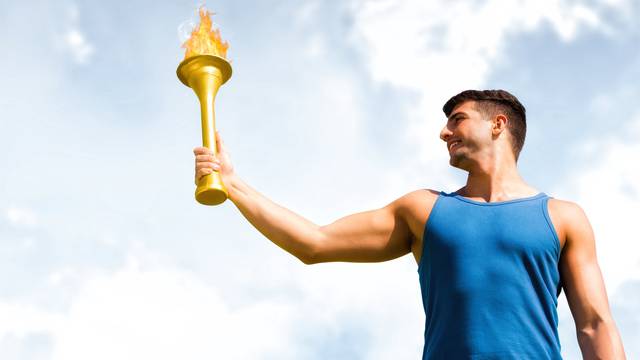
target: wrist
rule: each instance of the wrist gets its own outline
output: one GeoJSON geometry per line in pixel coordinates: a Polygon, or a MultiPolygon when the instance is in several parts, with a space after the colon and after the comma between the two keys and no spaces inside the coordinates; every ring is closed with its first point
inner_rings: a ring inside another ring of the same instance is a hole
{"type": "Polygon", "coordinates": [[[235,174],[233,174],[223,179],[224,184],[227,191],[228,197],[228,199],[235,203],[235,199],[237,198],[239,185],[241,181],[235,174]]]}

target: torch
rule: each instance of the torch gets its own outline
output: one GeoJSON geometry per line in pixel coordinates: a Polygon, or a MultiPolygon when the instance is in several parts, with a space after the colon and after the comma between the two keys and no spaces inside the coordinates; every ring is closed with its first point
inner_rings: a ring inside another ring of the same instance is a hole
{"type": "MultiPolygon", "coordinates": [[[[182,45],[186,50],[185,58],[179,65],[177,69],[177,76],[182,83],[194,90],[200,103],[202,139],[203,146],[211,150],[215,156],[218,152],[217,144],[215,140],[215,124],[214,101],[219,88],[223,84],[231,77],[232,71],[230,63],[225,59],[228,44],[221,39],[219,30],[212,31],[212,23],[207,10],[199,8],[200,23],[193,31],[190,38],[182,45]]],[[[225,201],[229,195],[218,172],[214,171],[198,180],[195,197],[198,202],[204,205],[218,205],[225,201]]]]}

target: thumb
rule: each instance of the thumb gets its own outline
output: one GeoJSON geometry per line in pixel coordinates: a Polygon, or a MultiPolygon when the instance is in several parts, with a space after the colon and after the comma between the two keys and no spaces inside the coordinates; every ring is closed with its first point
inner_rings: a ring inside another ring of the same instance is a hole
{"type": "Polygon", "coordinates": [[[217,150],[221,153],[226,153],[226,149],[223,141],[220,135],[220,132],[216,131],[215,138],[216,136],[216,142],[218,146],[217,150]]]}

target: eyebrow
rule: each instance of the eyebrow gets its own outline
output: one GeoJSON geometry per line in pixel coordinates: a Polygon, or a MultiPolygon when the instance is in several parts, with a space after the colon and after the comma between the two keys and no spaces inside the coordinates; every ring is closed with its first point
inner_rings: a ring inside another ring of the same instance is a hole
{"type": "Polygon", "coordinates": [[[464,112],[460,111],[450,115],[447,120],[448,121],[450,121],[459,116],[466,116],[468,115],[464,112]]]}

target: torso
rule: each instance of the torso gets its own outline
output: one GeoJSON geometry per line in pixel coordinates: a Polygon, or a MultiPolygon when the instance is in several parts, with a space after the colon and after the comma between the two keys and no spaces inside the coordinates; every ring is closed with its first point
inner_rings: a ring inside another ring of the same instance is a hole
{"type": "MultiPolygon", "coordinates": [[[[406,220],[411,232],[412,237],[411,242],[411,251],[417,263],[419,264],[423,246],[423,237],[426,224],[438,196],[439,192],[427,189],[423,189],[411,193],[407,195],[409,198],[407,202],[406,220]]],[[[559,239],[561,251],[566,241],[566,234],[564,221],[565,201],[554,199],[550,199],[548,203],[548,212],[559,239]]]]}

